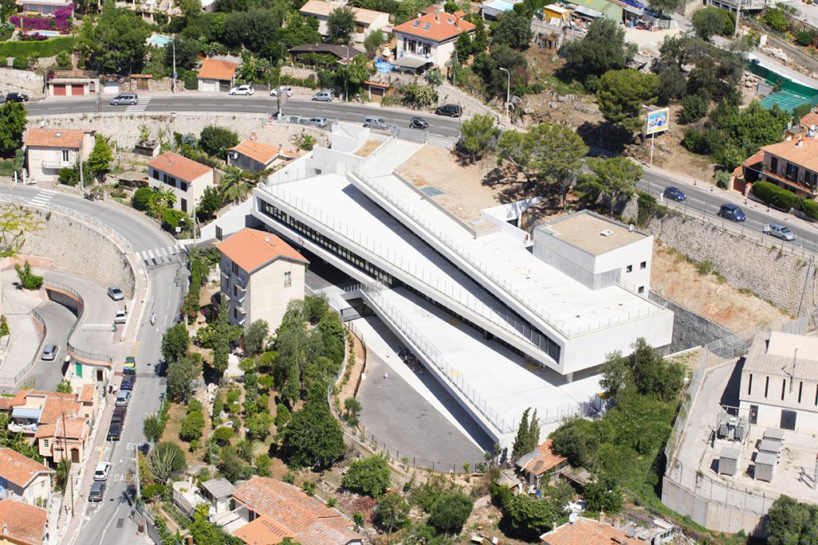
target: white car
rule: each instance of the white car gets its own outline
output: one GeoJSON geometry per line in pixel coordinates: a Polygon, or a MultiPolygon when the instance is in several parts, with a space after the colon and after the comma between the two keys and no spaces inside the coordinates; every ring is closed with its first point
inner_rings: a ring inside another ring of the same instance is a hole
{"type": "Polygon", "coordinates": [[[280,93],[282,96],[292,97],[293,93],[292,87],[284,85],[286,86],[281,86],[270,91],[270,96],[278,97],[280,93]]]}
{"type": "Polygon", "coordinates": [[[240,86],[232,88],[229,92],[230,95],[253,95],[254,91],[253,87],[249,85],[240,85],[240,86]]]}
{"type": "Polygon", "coordinates": [[[116,311],[114,323],[117,324],[125,324],[127,320],[127,316],[125,311],[116,311]]]}
{"type": "Polygon", "coordinates": [[[112,464],[105,462],[101,462],[96,465],[94,476],[94,481],[106,481],[108,478],[109,472],[112,464]]]}

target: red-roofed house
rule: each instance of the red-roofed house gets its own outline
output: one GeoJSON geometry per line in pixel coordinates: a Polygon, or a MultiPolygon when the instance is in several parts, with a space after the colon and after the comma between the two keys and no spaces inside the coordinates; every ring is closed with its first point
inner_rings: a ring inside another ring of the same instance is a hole
{"type": "Polygon", "coordinates": [[[192,213],[193,209],[203,195],[206,188],[214,186],[214,172],[212,168],[172,152],[166,152],[148,163],[149,171],[149,186],[163,189],[171,188],[176,196],[174,208],[183,212],[192,213]]]}
{"type": "Polygon", "coordinates": [[[542,477],[552,472],[566,463],[566,458],[556,453],[553,449],[551,439],[547,439],[533,451],[524,455],[517,460],[516,464],[523,475],[527,477],[529,485],[539,490],[543,484],[542,477]]]}
{"type": "Polygon", "coordinates": [[[253,172],[259,172],[279,166],[297,157],[294,153],[289,153],[282,149],[264,144],[255,140],[246,140],[232,148],[227,148],[227,161],[229,165],[253,172]]]}
{"type": "Polygon", "coordinates": [[[575,521],[564,524],[551,531],[540,536],[540,540],[547,545],[594,545],[598,544],[611,545],[634,545],[645,542],[627,536],[624,532],[606,523],[582,517],[578,517],[575,521]]]}
{"type": "Polygon", "coordinates": [[[213,59],[203,59],[201,68],[198,73],[198,91],[220,92],[219,91],[225,92],[229,91],[232,85],[234,77],[238,67],[236,63],[229,61],[213,59]]]}
{"type": "MultiPolygon", "coordinates": [[[[356,30],[351,36],[354,42],[359,43],[363,43],[366,38],[371,32],[385,28],[389,25],[389,13],[365,9],[349,6],[355,17],[356,30]]],[[[337,9],[345,7],[345,4],[328,2],[320,0],[309,0],[305,5],[300,8],[300,13],[305,16],[310,17],[315,17],[318,21],[318,32],[325,38],[328,34],[327,22],[330,14],[337,9]]]]}
{"type": "Polygon", "coordinates": [[[25,146],[27,170],[28,177],[37,182],[56,182],[59,177],[59,169],[77,166],[79,153],[81,153],[83,161],[87,160],[94,146],[95,133],[81,130],[51,129],[39,129],[35,128],[26,130],[25,139],[25,146]]]}
{"type": "Polygon", "coordinates": [[[303,256],[276,235],[255,229],[245,228],[216,245],[221,253],[221,303],[227,305],[229,323],[247,328],[253,321],[261,319],[266,320],[272,332],[279,326],[290,301],[304,298],[306,265],[310,264],[303,256]]]}
{"type": "Polygon", "coordinates": [[[428,13],[397,26],[394,30],[397,40],[395,65],[404,70],[411,70],[416,71],[430,65],[444,67],[450,60],[455,49],[456,41],[463,32],[470,33],[476,28],[473,24],[455,15],[439,11],[434,13],[428,13]]]}
{"type": "Polygon", "coordinates": [[[362,545],[362,536],[353,530],[353,523],[336,510],[328,507],[315,497],[308,496],[294,486],[269,478],[255,476],[236,487],[233,498],[236,504],[235,512],[248,523],[234,530],[234,535],[249,545],[272,544],[279,543],[286,537],[303,545],[362,545]]]}
{"type": "Polygon", "coordinates": [[[16,499],[33,505],[39,500],[46,506],[50,500],[52,480],[55,471],[9,448],[0,448],[0,496],[4,499],[16,499]]]}
{"type": "Polygon", "coordinates": [[[760,149],[764,154],[763,165],[765,181],[773,183],[790,190],[798,195],[813,199],[818,195],[818,138],[800,138],[769,145],[760,149]]]}
{"type": "Polygon", "coordinates": [[[42,545],[48,542],[48,531],[47,510],[12,500],[2,500],[0,504],[0,543],[4,544],[35,545],[42,545]]]}

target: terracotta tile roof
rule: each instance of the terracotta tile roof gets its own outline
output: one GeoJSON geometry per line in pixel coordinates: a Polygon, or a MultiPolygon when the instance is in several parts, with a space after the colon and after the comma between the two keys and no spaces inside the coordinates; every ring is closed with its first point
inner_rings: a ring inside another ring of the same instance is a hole
{"type": "Polygon", "coordinates": [[[0,411],[4,411],[7,412],[11,410],[13,403],[14,398],[8,397],[4,397],[0,396],[0,411]]]}
{"type": "MultiPolygon", "coordinates": [[[[328,17],[334,10],[345,6],[319,0],[309,0],[305,5],[300,8],[301,14],[315,16],[328,17]]],[[[388,13],[354,7],[350,6],[355,16],[355,22],[361,24],[369,25],[382,15],[388,15],[388,13]]]]}
{"type": "Polygon", "coordinates": [[[79,398],[80,401],[84,403],[92,403],[93,401],[94,394],[96,390],[96,384],[85,384],[82,388],[79,398]]]}
{"type": "Polygon", "coordinates": [[[310,263],[304,257],[279,237],[273,234],[249,228],[245,228],[216,245],[221,252],[245,271],[251,273],[257,269],[279,258],[306,264],[310,263]]]}
{"type": "Polygon", "coordinates": [[[204,59],[201,67],[198,73],[198,79],[232,80],[238,66],[237,64],[233,62],[213,59],[204,59]]]}
{"type": "Polygon", "coordinates": [[[818,172],[818,138],[804,138],[800,140],[792,140],[766,146],[760,149],[766,152],[814,172],[818,172]]]}
{"type": "Polygon", "coordinates": [[[764,151],[760,150],[743,162],[743,166],[752,166],[762,162],[764,155],[764,151]]]}
{"type": "Polygon", "coordinates": [[[25,503],[12,500],[2,500],[0,504],[0,538],[7,538],[26,545],[41,545],[45,534],[48,511],[25,503]]]}
{"type": "Polygon", "coordinates": [[[212,172],[212,168],[192,160],[173,152],[166,152],[149,162],[148,166],[156,169],[176,178],[190,183],[202,176],[212,172]]]}
{"type": "Polygon", "coordinates": [[[35,439],[50,438],[84,439],[87,435],[88,427],[86,417],[66,417],[65,422],[65,433],[63,430],[63,423],[62,418],[53,424],[40,425],[35,433],[35,439]]]}
{"type": "Polygon", "coordinates": [[[814,110],[803,116],[800,120],[800,124],[805,127],[809,128],[813,126],[818,126],[818,111],[814,110]]]}
{"type": "Polygon", "coordinates": [[[548,545],[635,545],[640,542],[636,539],[627,537],[625,533],[608,524],[585,518],[578,518],[574,524],[567,523],[550,532],[540,536],[541,541],[548,545]]]}
{"type": "Polygon", "coordinates": [[[0,477],[13,484],[21,488],[25,488],[31,480],[41,473],[49,473],[53,475],[54,471],[43,465],[9,448],[0,448],[0,477]]]}
{"type": "Polygon", "coordinates": [[[458,36],[462,33],[471,31],[476,27],[472,23],[458,18],[454,15],[443,12],[425,14],[418,18],[404,23],[395,27],[395,31],[409,35],[424,38],[438,42],[442,42],[458,36]]]}
{"type": "Polygon", "coordinates": [[[519,468],[534,475],[541,475],[565,462],[568,459],[553,451],[551,439],[547,439],[532,452],[525,455],[519,459],[516,463],[519,468]]]}
{"type": "Polygon", "coordinates": [[[79,149],[86,131],[78,130],[54,129],[45,129],[33,128],[27,130],[25,140],[26,146],[33,147],[44,147],[68,149],[79,149]]]}
{"type": "Polygon", "coordinates": [[[293,158],[294,155],[275,147],[253,140],[245,140],[238,145],[232,148],[228,148],[227,151],[235,151],[265,165],[271,162],[280,156],[287,159],[293,158]]]}
{"type": "Polygon", "coordinates": [[[250,545],[260,545],[264,543],[278,543],[285,535],[304,545],[343,545],[351,541],[362,540],[361,536],[352,530],[353,524],[336,510],[329,508],[316,498],[308,496],[294,486],[269,478],[255,476],[238,486],[234,495],[234,500],[244,505],[261,516],[262,522],[252,522],[236,530],[235,534],[250,545]]]}
{"type": "Polygon", "coordinates": [[[76,400],[76,398],[71,399],[55,398],[49,397],[46,400],[39,422],[41,424],[52,424],[60,420],[63,414],[67,417],[71,417],[79,414],[82,408],[82,403],[76,400]]]}

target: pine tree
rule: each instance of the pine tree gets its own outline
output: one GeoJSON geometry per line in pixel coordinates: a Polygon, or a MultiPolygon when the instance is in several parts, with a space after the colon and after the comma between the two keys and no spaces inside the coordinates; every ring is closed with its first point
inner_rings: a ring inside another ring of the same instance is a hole
{"type": "Polygon", "coordinates": [[[113,159],[112,151],[106,139],[100,134],[98,134],[92,151],[88,158],[87,162],[91,170],[98,178],[110,170],[110,163],[113,159]]]}
{"type": "Polygon", "coordinates": [[[533,412],[529,425],[529,439],[527,452],[531,452],[539,446],[540,442],[540,428],[536,408],[533,412]]]}
{"type": "Polygon", "coordinates": [[[529,442],[529,433],[530,433],[528,420],[530,409],[526,409],[523,413],[518,429],[513,445],[512,452],[512,461],[515,461],[525,454],[531,451],[527,450],[529,442]]]}

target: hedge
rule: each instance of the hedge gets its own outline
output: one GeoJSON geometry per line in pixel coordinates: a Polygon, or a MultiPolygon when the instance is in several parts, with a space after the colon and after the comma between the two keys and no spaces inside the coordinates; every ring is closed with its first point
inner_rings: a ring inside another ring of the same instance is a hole
{"type": "Polygon", "coordinates": [[[31,57],[52,57],[63,51],[70,51],[74,48],[75,38],[71,37],[58,37],[42,41],[12,41],[0,42],[0,57],[16,57],[20,56],[31,57]]]}
{"type": "Polygon", "coordinates": [[[782,210],[788,211],[795,206],[797,198],[795,194],[772,183],[760,181],[753,184],[752,189],[753,194],[766,204],[782,210]]]}
{"type": "Polygon", "coordinates": [[[809,217],[814,220],[818,220],[818,202],[811,200],[803,200],[800,204],[801,211],[809,217]]]}

